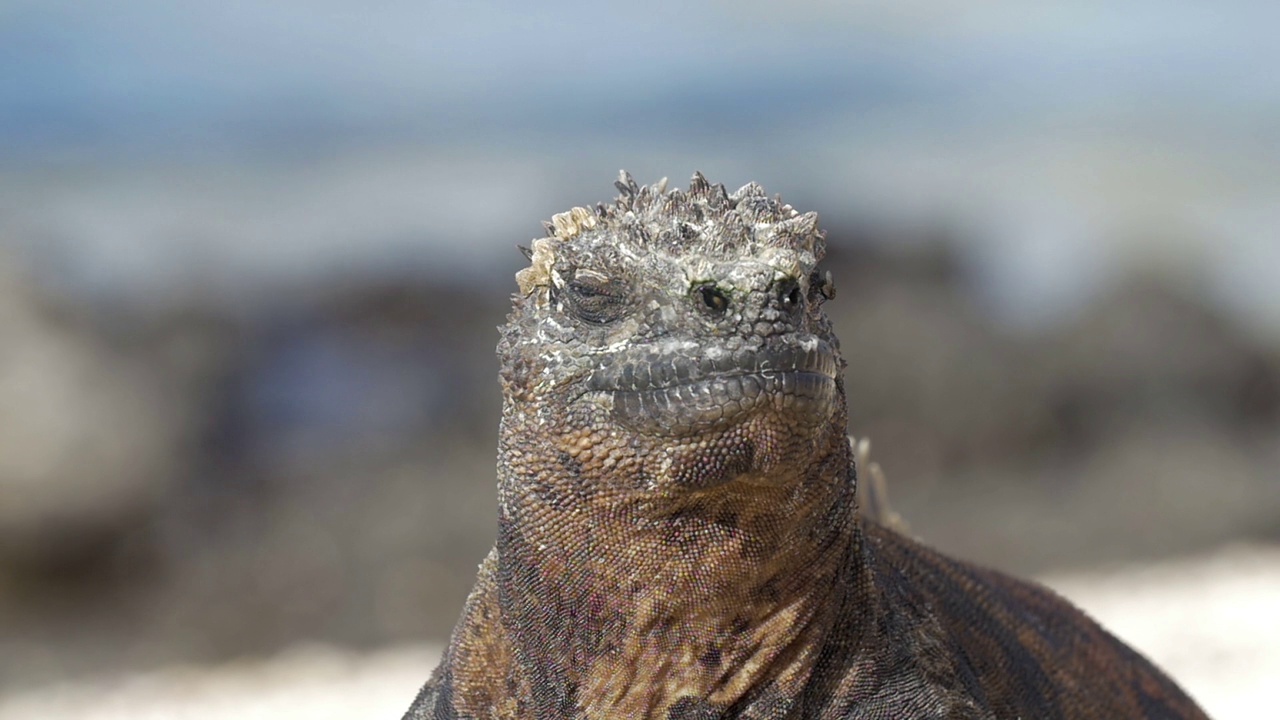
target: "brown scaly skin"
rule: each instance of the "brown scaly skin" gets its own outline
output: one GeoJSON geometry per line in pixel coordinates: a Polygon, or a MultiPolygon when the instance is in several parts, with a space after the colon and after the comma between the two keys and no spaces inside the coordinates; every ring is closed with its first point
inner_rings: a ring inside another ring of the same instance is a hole
{"type": "Polygon", "coordinates": [[[855,513],[855,467],[849,442],[838,344],[821,306],[834,287],[816,267],[825,248],[814,214],[800,215],[753,183],[732,194],[696,175],[688,192],[638,185],[624,173],[617,202],[558,215],[534,246],[499,347],[504,395],[499,454],[499,533],[441,663],[405,718],[1029,718],[1204,718],[1202,711],[1162,673],[1065,601],[1041,587],[948,558],[855,513]]]}

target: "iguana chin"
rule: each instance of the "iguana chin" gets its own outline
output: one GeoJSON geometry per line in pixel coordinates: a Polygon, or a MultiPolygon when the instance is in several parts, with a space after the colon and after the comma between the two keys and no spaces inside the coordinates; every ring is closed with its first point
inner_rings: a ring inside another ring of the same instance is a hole
{"type": "Polygon", "coordinates": [[[752,183],[732,193],[696,174],[688,191],[640,185],[623,172],[616,201],[556,215],[531,250],[499,346],[504,397],[499,446],[499,532],[443,659],[405,718],[1039,718],[1204,718],[1202,711],[1159,670],[1046,588],[954,560],[856,514],[855,467],[845,432],[844,362],[822,304],[835,292],[829,276],[817,268],[825,242],[814,213],[801,214],[752,183]]]}

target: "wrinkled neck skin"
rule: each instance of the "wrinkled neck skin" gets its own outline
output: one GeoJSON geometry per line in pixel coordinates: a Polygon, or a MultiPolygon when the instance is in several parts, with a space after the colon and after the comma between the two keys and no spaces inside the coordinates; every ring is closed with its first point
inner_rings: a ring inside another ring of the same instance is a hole
{"type": "Polygon", "coordinates": [[[763,413],[706,438],[642,438],[619,429],[590,430],[600,419],[554,418],[543,405],[508,401],[501,430],[500,531],[497,547],[497,587],[502,623],[524,698],[522,717],[751,717],[753,708],[767,707],[770,717],[798,702],[836,614],[851,599],[832,596],[865,585],[849,578],[861,540],[853,516],[855,504],[841,385],[840,402],[829,422],[796,431],[783,414],[763,413]],[[687,487],[671,480],[687,476],[690,466],[719,479],[712,487],[687,487]],[[548,432],[557,426],[588,428],[581,431],[548,432]],[[718,475],[717,465],[727,463],[732,469],[718,475]]]}

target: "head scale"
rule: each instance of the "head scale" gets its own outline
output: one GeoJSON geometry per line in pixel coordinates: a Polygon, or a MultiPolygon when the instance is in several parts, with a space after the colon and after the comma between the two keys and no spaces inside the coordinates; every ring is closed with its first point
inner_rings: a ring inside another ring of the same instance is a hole
{"type": "Polygon", "coordinates": [[[697,252],[721,260],[753,255],[798,275],[806,275],[825,253],[825,234],[817,228],[817,213],[801,214],[776,196],[770,199],[760,185],[752,182],[729,194],[723,184],[710,184],[701,173],[695,173],[688,190],[667,189],[667,179],[641,186],[624,170],[615,184],[620,194],[612,204],[598,204],[592,209],[577,207],[554,216],[546,225],[547,235],[532,242],[531,265],[516,274],[520,294],[528,296],[538,288],[557,284],[555,270],[559,256],[572,244],[581,252],[612,243],[618,251],[636,254],[652,252],[679,256],[697,252]]]}

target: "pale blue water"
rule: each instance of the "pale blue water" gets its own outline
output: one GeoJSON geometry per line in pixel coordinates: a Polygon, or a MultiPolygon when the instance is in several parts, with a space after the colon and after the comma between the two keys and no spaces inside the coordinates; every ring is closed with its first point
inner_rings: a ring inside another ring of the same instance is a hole
{"type": "Polygon", "coordinates": [[[753,178],[832,218],[952,228],[971,259],[993,311],[1018,324],[1060,316],[1129,265],[1168,263],[1243,315],[1280,328],[1280,303],[1272,289],[1280,278],[1280,84],[1273,75],[1280,66],[1280,3],[985,3],[965,9],[937,2],[829,3],[679,3],[319,2],[222,3],[133,0],[129,2],[10,2],[0,7],[0,240],[44,256],[65,282],[90,288],[171,291],[202,283],[214,293],[362,264],[373,272],[407,258],[430,267],[483,269],[538,230],[537,222],[573,202],[607,198],[615,169],[628,166],[642,179],[683,178],[697,168],[734,186],[753,178]]]}

